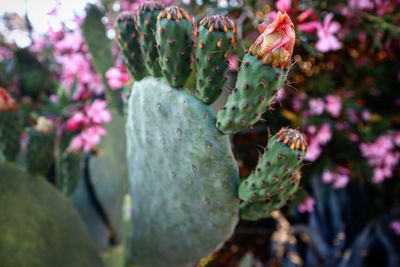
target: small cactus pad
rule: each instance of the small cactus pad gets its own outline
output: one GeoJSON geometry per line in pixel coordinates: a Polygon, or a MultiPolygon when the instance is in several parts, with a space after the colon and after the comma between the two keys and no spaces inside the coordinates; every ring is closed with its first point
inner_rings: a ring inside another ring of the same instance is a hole
{"type": "Polygon", "coordinates": [[[53,162],[54,158],[55,134],[54,130],[50,129],[44,129],[41,127],[35,127],[35,129],[30,129],[28,132],[28,143],[26,155],[26,163],[27,169],[29,173],[42,176],[46,176],[47,173],[53,162]]]}
{"type": "Polygon", "coordinates": [[[176,6],[171,6],[160,12],[158,18],[156,35],[157,47],[160,57],[159,61],[164,75],[172,87],[177,88],[181,88],[187,79],[191,71],[191,61],[193,42],[193,26],[190,17],[186,11],[176,6]]]}
{"type": "Polygon", "coordinates": [[[235,88],[231,90],[226,105],[218,112],[217,119],[217,127],[224,133],[229,134],[238,132],[251,126],[258,122],[267,108],[273,101],[278,90],[283,87],[288,72],[279,68],[274,68],[270,66],[264,66],[258,58],[250,54],[246,54],[243,59],[236,84],[235,88]]]}
{"type": "Polygon", "coordinates": [[[161,69],[159,63],[159,57],[156,45],[155,35],[156,29],[157,19],[159,12],[164,9],[163,3],[155,1],[144,1],[140,6],[137,15],[137,22],[136,26],[139,34],[139,42],[143,55],[146,67],[151,76],[159,77],[162,76],[161,69]]]}
{"type": "Polygon", "coordinates": [[[197,73],[196,80],[196,97],[207,104],[213,103],[221,93],[225,81],[224,76],[228,67],[228,59],[235,45],[235,26],[233,21],[229,17],[218,15],[213,16],[208,16],[200,21],[200,25],[197,33],[195,54],[196,58],[196,69],[197,73]]]}
{"type": "Polygon", "coordinates": [[[239,177],[237,164],[231,150],[228,136],[222,135],[215,126],[215,116],[207,106],[194,97],[189,95],[183,90],[179,91],[170,87],[165,81],[147,77],[133,86],[129,100],[127,119],[127,158],[131,185],[132,209],[132,236],[130,237],[131,261],[143,267],[172,266],[176,267],[190,266],[216,249],[231,236],[238,220],[239,202],[237,195],[239,177]]]}
{"type": "Polygon", "coordinates": [[[135,27],[135,21],[134,14],[130,12],[123,12],[118,16],[115,24],[116,34],[116,41],[123,53],[124,58],[127,67],[130,73],[135,80],[140,80],[147,75],[147,71],[144,66],[144,62],[139,43],[139,36],[137,31],[135,27]]]}
{"type": "MultiPolygon", "coordinates": [[[[298,185],[301,177],[299,171],[306,151],[307,143],[302,134],[296,130],[286,128],[282,128],[277,134],[270,139],[263,155],[259,161],[254,172],[240,184],[239,191],[239,195],[240,199],[249,202],[263,203],[267,206],[264,208],[256,208],[260,205],[255,206],[257,211],[263,210],[264,212],[273,209],[278,209],[297,191],[298,185]]],[[[250,205],[244,204],[247,211],[250,205]]]]}

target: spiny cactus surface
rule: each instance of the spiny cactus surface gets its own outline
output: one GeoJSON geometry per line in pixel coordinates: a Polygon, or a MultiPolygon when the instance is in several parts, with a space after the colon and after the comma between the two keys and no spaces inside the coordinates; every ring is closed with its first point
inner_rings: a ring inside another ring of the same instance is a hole
{"type": "Polygon", "coordinates": [[[237,197],[238,169],[231,150],[228,137],[221,134],[215,127],[215,118],[211,110],[198,100],[182,91],[176,90],[161,80],[150,77],[134,84],[130,97],[127,119],[128,161],[133,201],[132,226],[132,260],[142,266],[175,266],[187,266],[194,263],[215,249],[231,235],[238,220],[239,201],[237,197]]]}

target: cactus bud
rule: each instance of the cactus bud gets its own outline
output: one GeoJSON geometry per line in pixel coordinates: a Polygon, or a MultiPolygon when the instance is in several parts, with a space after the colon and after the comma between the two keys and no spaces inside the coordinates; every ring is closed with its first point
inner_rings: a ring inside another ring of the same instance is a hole
{"type": "Polygon", "coordinates": [[[295,40],[295,35],[294,26],[289,16],[285,13],[278,12],[277,18],[269,25],[260,24],[259,30],[263,31],[261,35],[257,39],[249,49],[250,53],[260,59],[263,65],[272,65],[272,67],[288,68],[290,66],[291,58],[293,51],[295,40]]]}
{"type": "Polygon", "coordinates": [[[13,111],[17,108],[17,104],[15,100],[13,98],[5,89],[0,87],[0,111],[13,111]]]}

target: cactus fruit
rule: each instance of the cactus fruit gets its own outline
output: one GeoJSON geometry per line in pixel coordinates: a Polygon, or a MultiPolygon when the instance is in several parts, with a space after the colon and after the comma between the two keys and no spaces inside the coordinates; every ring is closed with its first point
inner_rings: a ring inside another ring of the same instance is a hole
{"type": "Polygon", "coordinates": [[[161,80],[150,77],[134,84],[130,95],[127,119],[127,153],[133,201],[132,218],[132,255],[133,261],[141,266],[185,266],[200,259],[218,246],[232,234],[238,219],[238,207],[237,188],[239,180],[237,165],[231,150],[228,137],[221,134],[215,127],[215,118],[211,110],[198,100],[185,92],[174,89],[161,80]]]}
{"type": "Polygon", "coordinates": [[[157,47],[160,57],[159,62],[161,66],[163,74],[174,89],[175,88],[181,88],[187,79],[191,71],[191,61],[193,42],[193,24],[188,13],[184,10],[176,6],[171,6],[160,12],[158,16],[156,35],[157,47]]]}
{"type": "Polygon", "coordinates": [[[197,32],[195,56],[196,54],[196,69],[197,73],[196,80],[196,96],[206,104],[210,104],[214,102],[222,92],[222,87],[226,81],[223,78],[228,67],[228,59],[232,52],[235,44],[235,26],[233,21],[226,16],[216,15],[214,16],[209,16],[200,21],[200,25],[197,32]]]}
{"type": "Polygon", "coordinates": [[[55,143],[55,131],[53,123],[49,120],[44,117],[39,117],[36,126],[28,131],[28,143],[26,155],[26,163],[27,169],[29,173],[42,176],[46,176],[47,173],[53,162],[54,158],[54,154],[53,154],[55,143]]]}
{"type": "MultiPolygon", "coordinates": [[[[228,98],[228,104],[218,115],[218,124],[214,114],[207,105],[217,98],[223,85],[220,79],[227,67],[226,61],[234,43],[234,24],[228,17],[212,16],[202,20],[196,42],[196,70],[197,90],[193,97],[184,86],[190,67],[191,22],[185,11],[175,6],[166,9],[159,14],[156,35],[161,65],[165,79],[147,76],[134,84],[129,97],[126,120],[128,170],[131,184],[130,193],[132,200],[132,231],[128,239],[129,262],[145,267],[172,266],[176,267],[190,266],[217,248],[232,234],[240,214],[244,219],[253,220],[263,218],[286,203],[299,186],[301,164],[306,148],[306,141],[298,131],[285,128],[269,140],[268,151],[260,160],[256,171],[238,187],[239,177],[237,164],[232,153],[228,136],[223,134],[236,132],[257,122],[274,97],[275,90],[283,86],[293,47],[294,38],[292,34],[293,26],[288,16],[279,14],[277,20],[269,26],[251,48],[244,58],[237,82],[237,87],[228,98]]],[[[155,2],[145,2],[139,10],[137,30],[143,34],[143,26],[154,27],[154,16],[160,5],[155,2]]],[[[146,63],[159,64],[157,57],[150,58],[154,45],[145,45],[141,44],[146,63]]]]}
{"type": "Polygon", "coordinates": [[[274,22],[267,26],[263,32],[254,43],[244,57],[240,68],[236,85],[229,96],[226,105],[218,112],[217,121],[217,126],[223,133],[235,133],[257,123],[267,108],[273,101],[278,90],[283,87],[287,74],[286,69],[290,67],[290,62],[295,40],[294,26],[287,14],[278,13],[278,17],[274,22]]]}
{"type": "Polygon", "coordinates": [[[303,158],[304,158],[307,145],[306,141],[302,134],[296,130],[286,128],[282,128],[278,133],[269,140],[263,156],[260,158],[255,170],[248,178],[241,182],[239,189],[239,198],[243,201],[241,211],[241,216],[254,220],[269,216],[270,212],[283,206],[297,190],[301,176],[299,172],[303,158]]]}
{"type": "Polygon", "coordinates": [[[139,42],[143,56],[144,61],[147,69],[151,76],[159,77],[162,76],[161,70],[159,62],[159,57],[155,37],[155,36],[158,13],[164,9],[163,3],[155,1],[144,1],[140,6],[137,15],[137,22],[136,27],[139,34],[139,42]]]}
{"type": "Polygon", "coordinates": [[[139,41],[139,36],[136,30],[134,20],[135,18],[133,13],[129,12],[123,12],[118,16],[115,24],[116,32],[116,41],[123,53],[127,68],[130,73],[135,79],[140,80],[147,75],[147,71],[144,67],[144,62],[140,48],[139,41]]]}
{"type": "Polygon", "coordinates": [[[22,128],[20,120],[16,102],[10,94],[4,89],[0,87],[0,160],[2,155],[7,161],[15,161],[17,155],[20,149],[20,133],[22,132],[22,128]]]}

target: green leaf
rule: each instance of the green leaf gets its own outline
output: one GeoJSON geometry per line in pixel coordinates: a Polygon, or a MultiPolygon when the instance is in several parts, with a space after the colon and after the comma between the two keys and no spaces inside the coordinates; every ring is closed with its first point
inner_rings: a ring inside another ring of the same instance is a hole
{"type": "Polygon", "coordinates": [[[103,266],[100,258],[81,220],[68,199],[64,197],[41,177],[31,176],[11,164],[0,163],[0,170],[0,233],[0,267],[22,267],[45,266],[70,267],[96,267],[103,266]]]}

